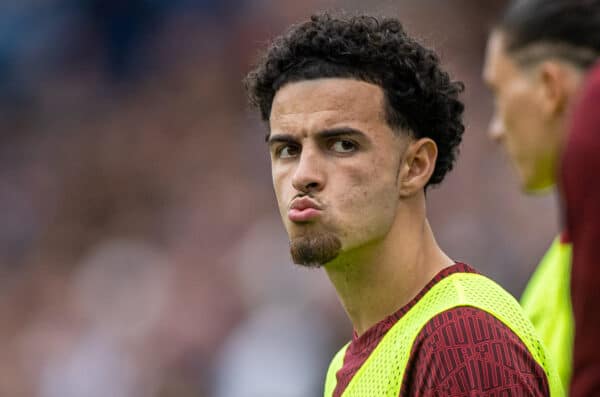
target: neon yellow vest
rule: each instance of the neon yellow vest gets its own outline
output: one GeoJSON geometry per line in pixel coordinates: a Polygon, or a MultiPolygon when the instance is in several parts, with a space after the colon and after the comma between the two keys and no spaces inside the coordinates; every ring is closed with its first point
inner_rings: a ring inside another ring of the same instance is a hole
{"type": "Polygon", "coordinates": [[[571,259],[572,249],[571,244],[561,243],[560,238],[556,238],[532,276],[521,298],[521,304],[525,313],[531,321],[543,342],[549,355],[555,364],[565,390],[568,388],[572,371],[572,360],[574,329],[574,321],[571,303],[570,289],[571,269],[571,259]]]}
{"type": "MultiPolygon", "coordinates": [[[[511,329],[522,341],[536,361],[545,370],[550,390],[551,396],[564,396],[562,385],[552,364],[546,356],[545,351],[531,323],[525,316],[517,301],[497,284],[484,276],[472,273],[454,273],[443,279],[432,287],[386,334],[352,379],[342,395],[344,397],[398,397],[402,383],[405,370],[413,344],[420,331],[433,317],[442,312],[458,306],[469,306],[478,308],[491,314],[511,329]]],[[[335,356],[329,368],[325,384],[325,397],[332,397],[336,384],[336,373],[342,367],[344,355],[348,345],[346,345],[335,356]]]]}

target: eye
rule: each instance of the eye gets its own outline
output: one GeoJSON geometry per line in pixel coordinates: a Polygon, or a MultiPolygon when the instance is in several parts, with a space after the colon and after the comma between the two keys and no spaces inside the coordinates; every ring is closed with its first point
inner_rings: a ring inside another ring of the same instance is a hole
{"type": "Polygon", "coordinates": [[[294,145],[286,144],[277,149],[277,157],[282,158],[289,158],[294,157],[299,153],[299,149],[298,147],[294,145]]]}
{"type": "Polygon", "coordinates": [[[344,139],[338,139],[340,140],[336,140],[330,145],[330,149],[336,152],[341,153],[350,153],[356,151],[358,147],[358,145],[354,142],[350,140],[344,139]]]}

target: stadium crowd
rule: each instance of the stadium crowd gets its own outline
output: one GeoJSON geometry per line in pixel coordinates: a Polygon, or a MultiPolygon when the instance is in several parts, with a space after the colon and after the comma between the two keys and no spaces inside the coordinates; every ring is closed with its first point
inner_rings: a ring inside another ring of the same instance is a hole
{"type": "Polygon", "coordinates": [[[429,193],[429,210],[440,244],[448,252],[469,255],[455,259],[467,261],[518,295],[558,228],[559,220],[545,215],[558,205],[552,198],[522,198],[512,179],[513,175],[485,134],[492,103],[479,78],[488,25],[505,2],[477,0],[372,2],[322,0],[294,1],[140,0],[122,1],[25,0],[0,4],[0,140],[0,208],[4,217],[0,231],[0,395],[31,397],[120,396],[178,397],[275,396],[303,397],[319,395],[329,358],[349,336],[350,327],[322,273],[292,267],[273,198],[263,126],[246,105],[241,80],[267,38],[318,9],[365,11],[398,16],[410,31],[438,50],[453,74],[466,82],[466,134],[456,169],[448,176],[453,181],[429,193]]]}

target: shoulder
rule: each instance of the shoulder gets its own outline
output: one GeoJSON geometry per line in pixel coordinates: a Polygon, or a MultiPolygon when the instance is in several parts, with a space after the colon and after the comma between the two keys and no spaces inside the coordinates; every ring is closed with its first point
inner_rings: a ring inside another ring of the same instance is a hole
{"type": "Polygon", "coordinates": [[[590,89],[597,88],[595,89],[600,89],[600,62],[598,62],[591,70],[589,73],[588,78],[588,87],[590,87],[590,89]]]}
{"type": "Polygon", "coordinates": [[[564,198],[567,215],[567,225],[580,221],[584,222],[588,219],[596,219],[592,216],[598,212],[594,210],[594,214],[585,216],[583,207],[597,208],[597,197],[600,197],[600,189],[596,181],[600,167],[600,157],[598,153],[600,146],[599,134],[600,130],[600,112],[598,112],[598,103],[600,103],[600,62],[587,75],[578,97],[574,102],[569,123],[569,131],[565,148],[562,154],[560,176],[561,180],[560,184],[564,198]]]}
{"type": "MultiPolygon", "coordinates": [[[[587,75],[585,81],[581,90],[579,101],[575,108],[575,117],[577,117],[577,112],[583,110],[585,111],[589,107],[593,109],[597,109],[597,101],[600,96],[600,61],[587,75]]],[[[593,114],[597,116],[597,111],[593,114]]]]}
{"type": "Polygon", "coordinates": [[[447,310],[436,315],[422,328],[413,345],[402,387],[402,395],[417,396],[435,394],[451,396],[468,395],[472,392],[504,392],[537,396],[548,395],[548,382],[544,371],[536,361],[516,334],[509,328],[489,313],[477,308],[463,306],[447,310]]]}
{"type": "Polygon", "coordinates": [[[581,129],[583,127],[588,127],[595,130],[597,127],[596,121],[600,118],[596,111],[600,97],[600,61],[589,71],[585,78],[584,84],[582,84],[581,90],[577,99],[576,99],[574,108],[572,112],[571,121],[571,130],[581,129]]]}

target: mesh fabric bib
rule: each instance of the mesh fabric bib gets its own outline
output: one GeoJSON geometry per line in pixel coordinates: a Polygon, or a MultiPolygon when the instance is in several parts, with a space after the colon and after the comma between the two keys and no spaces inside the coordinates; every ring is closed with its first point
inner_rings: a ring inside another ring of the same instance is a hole
{"type": "MultiPolygon", "coordinates": [[[[437,314],[458,306],[471,306],[485,311],[497,318],[518,336],[536,361],[544,370],[548,380],[551,396],[564,396],[562,386],[556,372],[546,356],[544,349],[532,325],[524,315],[520,306],[514,298],[493,281],[481,275],[470,273],[455,273],[446,277],[432,287],[386,334],[352,379],[342,395],[344,397],[398,397],[413,344],[422,328],[437,314]]],[[[337,353],[330,366],[325,383],[325,397],[332,397],[336,384],[336,373],[342,366],[348,344],[337,353]]]]}
{"type": "Polygon", "coordinates": [[[570,243],[564,243],[557,237],[535,271],[522,295],[520,302],[525,314],[531,321],[545,346],[546,350],[555,364],[565,390],[569,384],[572,371],[572,363],[574,332],[574,322],[570,291],[572,247],[570,243]]]}

